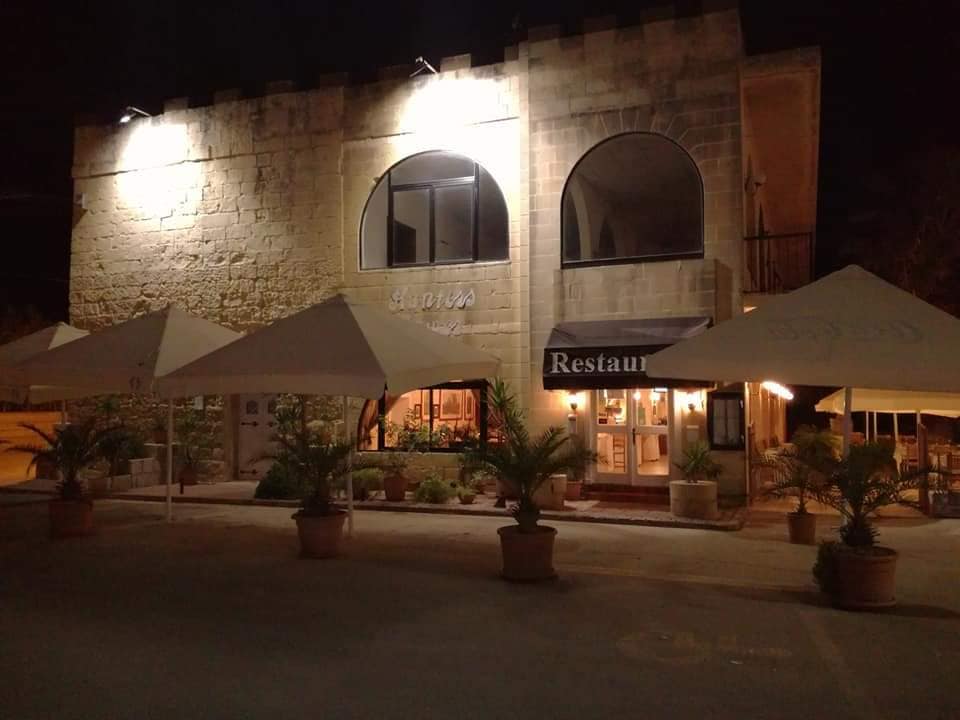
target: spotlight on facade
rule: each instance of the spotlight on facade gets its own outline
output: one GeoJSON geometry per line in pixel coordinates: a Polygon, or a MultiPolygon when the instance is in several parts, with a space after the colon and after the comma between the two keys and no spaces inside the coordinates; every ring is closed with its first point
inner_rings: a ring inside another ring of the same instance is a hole
{"type": "Polygon", "coordinates": [[[151,117],[150,113],[133,106],[127,106],[119,119],[119,124],[127,124],[133,119],[138,116],[147,117],[151,117]]]}
{"type": "Polygon", "coordinates": [[[794,398],[794,394],[790,389],[779,383],[772,381],[765,381],[760,385],[769,392],[785,400],[789,401],[794,398]]]}
{"type": "Polygon", "coordinates": [[[418,56],[414,62],[415,69],[410,75],[411,78],[416,76],[424,72],[429,72],[432,74],[437,74],[437,70],[422,56],[418,56]]]}

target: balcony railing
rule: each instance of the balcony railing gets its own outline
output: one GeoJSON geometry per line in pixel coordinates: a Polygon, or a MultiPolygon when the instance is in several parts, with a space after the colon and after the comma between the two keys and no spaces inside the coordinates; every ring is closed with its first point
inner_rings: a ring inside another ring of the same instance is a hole
{"type": "Polygon", "coordinates": [[[743,292],[748,293],[780,293],[792,291],[808,283],[812,280],[815,237],[813,233],[771,235],[748,237],[744,238],[744,263],[743,292]]]}

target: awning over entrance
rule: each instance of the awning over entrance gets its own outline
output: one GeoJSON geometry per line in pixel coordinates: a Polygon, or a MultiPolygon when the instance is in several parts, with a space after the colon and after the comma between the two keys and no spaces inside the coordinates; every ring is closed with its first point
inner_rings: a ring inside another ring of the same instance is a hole
{"type": "Polygon", "coordinates": [[[650,379],[645,374],[646,357],[679,341],[698,335],[711,325],[709,317],[669,317],[622,320],[577,321],[560,323],[554,327],[544,350],[543,383],[545,389],[567,389],[706,386],[712,384],[662,378],[650,379]]]}

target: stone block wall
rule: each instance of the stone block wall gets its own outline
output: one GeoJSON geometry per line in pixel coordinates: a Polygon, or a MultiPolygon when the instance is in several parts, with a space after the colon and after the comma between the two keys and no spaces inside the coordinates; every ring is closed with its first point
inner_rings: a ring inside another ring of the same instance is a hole
{"type": "MultiPolygon", "coordinates": [[[[530,361],[532,378],[541,375],[542,350],[552,327],[559,321],[676,315],[716,315],[718,285],[731,295],[735,308],[740,306],[739,280],[731,285],[717,282],[717,263],[737,270],[732,277],[740,278],[742,223],[739,74],[742,46],[737,11],[726,11],[682,19],[665,18],[629,28],[604,27],[573,38],[546,37],[529,43],[530,125],[530,361]],[[704,183],[704,259],[561,269],[560,207],[564,183],[578,160],[594,145],[617,134],[635,131],[659,133],[677,142],[695,161],[704,183]]],[[[558,402],[542,391],[533,393],[532,411],[545,422],[558,414],[558,402]]]]}
{"type": "Polygon", "coordinates": [[[634,27],[617,27],[608,20],[589,22],[585,34],[563,38],[551,27],[531,31],[529,40],[506,50],[505,62],[473,68],[465,55],[443,61],[440,74],[409,78],[405,69],[383,71],[380,81],[355,86],[335,77],[321,87],[295,93],[283,85],[261,98],[239,100],[236,92],[217,93],[212,106],[191,108],[182,100],[169,101],[164,114],[118,126],[81,127],[76,130],[74,177],[84,208],[73,229],[70,300],[72,323],[92,330],[175,302],[186,310],[240,330],[257,327],[341,291],[496,353],[536,424],[563,423],[567,411],[562,396],[542,390],[542,350],[551,327],[564,320],[673,315],[725,315],[740,308],[742,201],[740,90],[741,39],[737,11],[723,10],[685,19],[656,14],[634,27]],[[695,161],[704,181],[704,259],[562,269],[560,261],[560,203],[564,182],[578,159],[599,141],[627,131],[657,132],[677,142],[695,161]],[[377,180],[397,161],[424,150],[449,150],[476,158],[496,178],[509,211],[510,257],[507,261],[436,267],[375,270],[359,269],[359,229],[365,203],[377,180]],[[447,302],[469,296],[470,303],[447,302]]]}

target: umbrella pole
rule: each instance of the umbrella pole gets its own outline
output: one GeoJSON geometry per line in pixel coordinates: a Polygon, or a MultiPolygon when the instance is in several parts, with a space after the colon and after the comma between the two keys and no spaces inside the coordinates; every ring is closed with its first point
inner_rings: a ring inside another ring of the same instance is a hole
{"type": "MultiPolygon", "coordinates": [[[[346,477],[347,509],[348,513],[347,524],[347,536],[352,538],[354,523],[353,490],[352,465],[353,449],[351,448],[348,460],[348,469],[346,477]]],[[[348,429],[348,398],[344,394],[342,404],[344,439],[345,442],[350,442],[350,435],[348,429]]]]}
{"type": "Polygon", "coordinates": [[[896,412],[892,413],[893,417],[893,427],[894,439],[895,445],[899,443],[898,417],[899,415],[896,412]]]}
{"type": "Polygon", "coordinates": [[[172,398],[168,401],[167,426],[166,465],[166,495],[165,499],[166,509],[166,519],[168,523],[172,521],[172,490],[173,468],[173,450],[174,416],[173,403],[172,398]]]}
{"type": "Polygon", "coordinates": [[[878,439],[877,422],[877,413],[878,412],[874,411],[873,416],[873,439],[876,443],[878,439]]]}
{"type": "Polygon", "coordinates": [[[853,389],[849,386],[844,388],[844,411],[842,429],[843,434],[842,449],[843,457],[846,458],[849,454],[852,430],[852,411],[853,389]]]}

